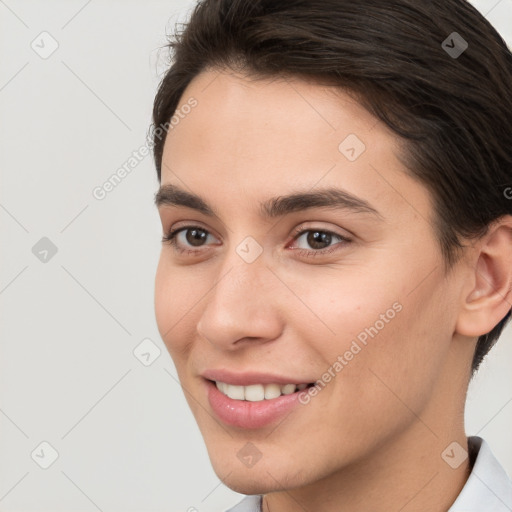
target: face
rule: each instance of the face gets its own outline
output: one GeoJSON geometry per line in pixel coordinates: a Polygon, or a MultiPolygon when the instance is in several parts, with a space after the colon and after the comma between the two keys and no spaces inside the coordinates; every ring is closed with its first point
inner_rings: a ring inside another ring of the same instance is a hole
{"type": "Polygon", "coordinates": [[[444,399],[441,385],[454,359],[452,337],[456,313],[457,273],[445,275],[440,251],[432,229],[432,202],[425,187],[407,175],[394,134],[343,91],[297,79],[252,80],[230,71],[208,70],[196,77],[184,92],[164,148],[159,212],[164,234],[173,231],[172,243],[164,241],[156,276],[155,299],[157,326],[174,362],[187,399],[204,438],[215,472],[234,490],[248,494],[306,485],[356,465],[412,431],[421,416],[433,429],[444,399]]]}

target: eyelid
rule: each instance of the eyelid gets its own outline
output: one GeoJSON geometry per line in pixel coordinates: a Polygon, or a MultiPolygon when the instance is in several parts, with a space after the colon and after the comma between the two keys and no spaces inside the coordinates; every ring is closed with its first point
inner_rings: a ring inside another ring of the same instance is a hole
{"type": "MultiPolygon", "coordinates": [[[[175,249],[180,250],[176,242],[177,236],[182,232],[196,228],[203,231],[207,233],[207,236],[211,236],[217,240],[219,239],[208,229],[198,224],[186,224],[186,225],[175,227],[173,227],[166,231],[162,237],[162,242],[166,242],[169,243],[175,247],[175,249]]],[[[191,249],[188,248],[183,250],[191,252],[200,251],[203,246],[199,246],[199,247],[191,249]]],[[[212,245],[219,245],[217,244],[208,244],[205,246],[212,245]]]]}
{"type": "Polygon", "coordinates": [[[199,221],[193,220],[187,221],[180,221],[173,224],[171,226],[165,233],[167,236],[172,235],[176,235],[180,231],[184,230],[197,228],[203,230],[218,240],[221,238],[215,234],[210,228],[206,227],[199,221]]]}
{"type": "Polygon", "coordinates": [[[334,229],[326,227],[326,228],[319,226],[313,222],[310,222],[311,225],[301,224],[292,230],[292,240],[296,239],[297,235],[303,234],[304,232],[313,231],[319,231],[333,234],[343,239],[352,241],[356,236],[349,231],[345,229],[346,234],[340,233],[334,229]]]}

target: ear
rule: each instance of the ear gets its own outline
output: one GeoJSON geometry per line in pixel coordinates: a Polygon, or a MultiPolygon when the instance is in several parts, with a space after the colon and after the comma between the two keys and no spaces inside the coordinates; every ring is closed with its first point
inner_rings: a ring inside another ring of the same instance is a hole
{"type": "Polygon", "coordinates": [[[476,254],[472,261],[474,265],[474,269],[469,276],[471,280],[470,289],[464,291],[463,301],[455,329],[460,334],[471,337],[478,337],[491,331],[506,315],[512,307],[512,216],[508,215],[499,219],[489,227],[489,231],[475,245],[476,254]]]}

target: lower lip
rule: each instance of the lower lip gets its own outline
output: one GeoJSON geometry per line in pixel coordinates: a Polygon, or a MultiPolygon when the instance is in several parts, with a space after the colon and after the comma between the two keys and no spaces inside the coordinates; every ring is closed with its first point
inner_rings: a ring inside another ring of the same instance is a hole
{"type": "Polygon", "coordinates": [[[288,395],[283,395],[273,399],[254,402],[243,400],[235,400],[230,398],[219,391],[214,382],[206,380],[207,392],[208,398],[210,405],[217,417],[227,425],[249,429],[255,429],[263,427],[276,422],[300,404],[298,399],[300,393],[305,391],[297,391],[288,395]]]}

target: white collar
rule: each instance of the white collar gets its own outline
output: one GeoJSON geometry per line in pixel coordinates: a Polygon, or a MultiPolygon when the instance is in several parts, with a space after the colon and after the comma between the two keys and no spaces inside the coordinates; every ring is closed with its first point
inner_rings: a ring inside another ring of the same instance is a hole
{"type": "Polygon", "coordinates": [[[512,512],[512,482],[503,468],[496,458],[485,440],[477,436],[468,437],[469,451],[474,450],[477,454],[471,473],[462,490],[448,512],[512,512]]]}

